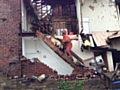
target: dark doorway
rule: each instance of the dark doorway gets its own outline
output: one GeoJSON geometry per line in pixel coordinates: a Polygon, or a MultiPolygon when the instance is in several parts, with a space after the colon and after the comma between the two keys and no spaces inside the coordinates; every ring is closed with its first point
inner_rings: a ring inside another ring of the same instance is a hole
{"type": "Polygon", "coordinates": [[[114,69],[116,67],[116,63],[120,62],[120,51],[114,51],[116,52],[112,52],[113,57],[114,69]]]}

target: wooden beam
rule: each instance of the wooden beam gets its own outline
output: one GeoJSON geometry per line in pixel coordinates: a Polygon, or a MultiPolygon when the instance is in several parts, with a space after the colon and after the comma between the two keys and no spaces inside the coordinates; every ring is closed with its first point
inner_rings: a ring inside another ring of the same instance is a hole
{"type": "Polygon", "coordinates": [[[73,56],[79,61],[83,64],[84,64],[83,60],[76,54],[72,51],[71,51],[73,56]]]}
{"type": "Polygon", "coordinates": [[[18,35],[23,37],[30,36],[35,36],[35,33],[18,33],[18,35]]]}
{"type": "Polygon", "coordinates": [[[62,19],[60,18],[59,20],[59,16],[57,19],[52,19],[53,22],[78,22],[78,20],[74,18],[67,17],[65,17],[69,19],[62,19]]]}

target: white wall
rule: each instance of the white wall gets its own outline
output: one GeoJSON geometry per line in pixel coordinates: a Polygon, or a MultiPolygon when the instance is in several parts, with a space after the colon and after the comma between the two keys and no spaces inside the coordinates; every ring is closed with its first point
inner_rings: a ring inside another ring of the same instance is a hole
{"type": "MultiPolygon", "coordinates": [[[[84,60],[89,58],[94,57],[94,56],[93,52],[86,50],[88,51],[84,50],[83,53],[80,48],[82,43],[82,41],[80,37],[78,41],[74,40],[72,40],[73,48],[72,46],[72,51],[78,55],[78,56],[84,60]]],[[[80,0],[76,0],[76,5],[77,15],[79,28],[79,32],[81,32],[81,13],[80,4],[80,0]]],[[[84,27],[84,31],[83,32],[87,34],[91,33],[90,32],[89,25],[89,18],[87,17],[83,17],[82,21],[83,20],[83,22],[82,22],[84,27]]]]}
{"type": "Polygon", "coordinates": [[[25,39],[22,38],[22,55],[26,56],[25,55],[25,39]]]}
{"type": "Polygon", "coordinates": [[[86,50],[88,51],[84,50],[83,53],[80,48],[80,44],[81,42],[80,41],[82,40],[72,40],[73,48],[72,46],[72,51],[78,55],[78,56],[84,60],[86,60],[86,59],[94,57],[94,56],[93,52],[86,50]]]}
{"type": "Polygon", "coordinates": [[[26,9],[25,2],[24,4],[23,0],[21,0],[21,11],[22,25],[22,31],[25,32],[32,32],[31,28],[30,30],[31,24],[29,23],[33,20],[35,20],[35,16],[34,18],[33,14],[30,13],[29,15],[29,13],[26,9]]]}
{"type": "Polygon", "coordinates": [[[77,15],[79,28],[79,33],[81,29],[81,13],[80,8],[80,4],[79,0],[76,0],[75,4],[76,4],[77,15]]]}
{"type": "Polygon", "coordinates": [[[87,18],[83,18],[83,26],[84,28],[82,33],[86,34],[90,34],[89,23],[89,19],[87,18]]]}
{"type": "Polygon", "coordinates": [[[22,30],[25,31],[27,30],[27,17],[25,5],[23,2],[23,0],[21,0],[21,12],[22,24],[22,30]]]}
{"type": "Polygon", "coordinates": [[[56,69],[58,72],[58,74],[64,74],[62,75],[71,74],[73,70],[73,68],[68,64],[54,52],[42,41],[40,39],[36,39],[28,37],[23,39],[25,40],[25,43],[22,43],[25,45],[23,45],[25,49],[25,53],[24,51],[26,57],[29,58],[31,58],[38,57],[40,61],[46,64],[51,68],[56,69]],[[38,51],[40,52],[37,52],[38,51]]]}
{"type": "Polygon", "coordinates": [[[114,71],[114,67],[113,62],[112,52],[109,52],[108,50],[107,55],[108,68],[109,71],[114,71]]]}
{"type": "Polygon", "coordinates": [[[76,3],[77,16],[78,20],[79,34],[81,31],[82,27],[81,23],[82,23],[84,28],[82,29],[84,29],[83,33],[88,34],[90,33],[89,26],[89,18],[86,18],[82,17],[81,12],[82,14],[82,7],[80,7],[81,3],[80,4],[80,0],[76,0],[75,4],[76,3]]]}
{"type": "Polygon", "coordinates": [[[120,29],[119,25],[118,20],[116,9],[114,5],[116,5],[111,1],[113,0],[85,0],[84,5],[82,7],[83,18],[88,18],[89,20],[90,31],[101,31],[112,30],[116,30],[120,29]]]}

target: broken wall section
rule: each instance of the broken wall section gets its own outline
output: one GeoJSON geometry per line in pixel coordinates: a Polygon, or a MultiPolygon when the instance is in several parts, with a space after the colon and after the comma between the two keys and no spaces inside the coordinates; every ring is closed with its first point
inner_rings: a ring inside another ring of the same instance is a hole
{"type": "Polygon", "coordinates": [[[22,65],[21,69],[22,67],[22,75],[24,75],[28,77],[31,76],[40,76],[41,74],[45,74],[46,76],[55,75],[58,73],[53,71],[55,70],[52,69],[48,66],[38,60],[39,61],[36,61],[32,62],[34,63],[30,62],[30,60],[25,60],[23,61],[22,61],[21,65],[22,65]]]}

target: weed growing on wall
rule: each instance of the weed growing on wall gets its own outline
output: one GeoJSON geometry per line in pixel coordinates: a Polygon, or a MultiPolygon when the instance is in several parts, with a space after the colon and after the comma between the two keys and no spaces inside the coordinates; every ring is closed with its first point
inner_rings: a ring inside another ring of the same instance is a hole
{"type": "MultiPolygon", "coordinates": [[[[67,81],[62,81],[60,82],[59,82],[58,86],[57,86],[59,90],[71,90],[70,87],[69,82],[67,81]]],[[[73,85],[74,86],[74,90],[82,90],[83,88],[84,82],[82,81],[75,81],[73,85]]]]}
{"type": "Polygon", "coordinates": [[[59,81],[58,89],[61,90],[70,90],[69,82],[67,81],[61,81],[60,83],[59,81]]]}
{"type": "Polygon", "coordinates": [[[74,90],[82,90],[83,88],[83,86],[84,82],[82,81],[75,81],[74,85],[73,83],[74,87],[74,90]]]}

